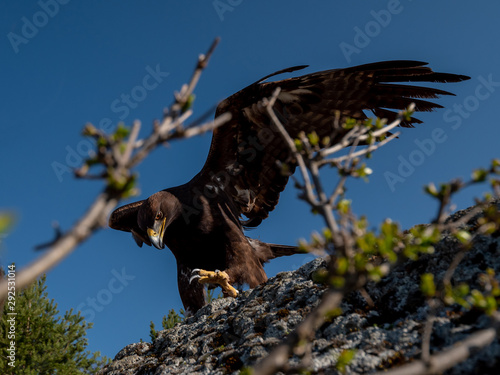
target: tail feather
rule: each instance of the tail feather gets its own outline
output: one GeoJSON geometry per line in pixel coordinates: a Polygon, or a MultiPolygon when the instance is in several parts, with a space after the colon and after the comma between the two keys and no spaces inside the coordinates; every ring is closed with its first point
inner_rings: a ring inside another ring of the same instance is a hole
{"type": "Polygon", "coordinates": [[[262,263],[268,262],[266,261],[277,258],[283,256],[287,256],[302,253],[302,252],[299,248],[295,246],[274,244],[266,243],[259,240],[246,237],[249,242],[258,255],[262,263]]]}
{"type": "Polygon", "coordinates": [[[297,248],[299,247],[286,245],[272,244],[267,244],[270,248],[272,252],[273,256],[274,257],[269,259],[272,259],[277,258],[283,256],[288,256],[301,253],[303,252],[297,248]]]}

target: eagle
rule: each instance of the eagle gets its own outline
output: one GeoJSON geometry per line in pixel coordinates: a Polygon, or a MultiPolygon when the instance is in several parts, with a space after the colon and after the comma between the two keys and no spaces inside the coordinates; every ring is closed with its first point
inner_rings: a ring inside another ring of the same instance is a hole
{"type": "MultiPolygon", "coordinates": [[[[216,117],[227,112],[232,115],[230,120],[214,130],[208,156],[202,170],[187,183],[160,191],[145,199],[119,207],[110,215],[109,224],[111,228],[131,233],[138,246],[145,244],[160,249],[168,247],[174,255],[177,263],[177,279],[180,296],[187,313],[194,313],[205,304],[205,283],[210,287],[221,286],[225,296],[237,297],[238,291],[233,285],[247,284],[251,289],[268,280],[262,265],[273,258],[298,253],[298,247],[266,243],[246,236],[244,230],[258,226],[278,204],[279,198],[296,166],[289,148],[268,117],[262,99],[271,97],[276,89],[281,88],[273,109],[292,138],[298,138],[300,132],[310,133],[316,132],[319,137],[333,137],[330,144],[335,144],[344,134],[333,127],[336,119],[366,120],[369,112],[390,122],[397,118],[397,112],[415,103],[415,111],[430,111],[443,106],[423,99],[455,94],[440,89],[404,84],[400,82],[458,82],[471,78],[466,76],[432,71],[425,62],[400,60],[379,62],[340,69],[327,70],[276,81],[268,81],[269,77],[302,69],[308,65],[284,69],[266,76],[220,102],[216,110],[216,117]],[[282,166],[287,165],[287,174],[282,166]]],[[[412,117],[399,123],[404,127],[410,127],[422,121],[412,117]]]]}

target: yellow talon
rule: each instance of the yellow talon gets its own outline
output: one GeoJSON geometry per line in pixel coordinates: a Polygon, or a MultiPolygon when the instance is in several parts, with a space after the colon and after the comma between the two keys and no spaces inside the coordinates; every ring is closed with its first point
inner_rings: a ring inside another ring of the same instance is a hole
{"type": "Polygon", "coordinates": [[[231,286],[229,282],[230,280],[229,276],[226,272],[217,270],[215,271],[209,271],[201,269],[192,270],[198,274],[194,276],[190,279],[198,278],[198,283],[209,284],[216,284],[220,285],[223,290],[224,294],[233,297],[237,297],[238,292],[235,288],[231,286]]]}

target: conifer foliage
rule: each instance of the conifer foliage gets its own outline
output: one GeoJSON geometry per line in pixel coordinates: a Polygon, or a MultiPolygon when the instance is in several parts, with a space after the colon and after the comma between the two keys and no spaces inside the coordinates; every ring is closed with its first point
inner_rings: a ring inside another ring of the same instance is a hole
{"type": "Polygon", "coordinates": [[[80,313],[74,314],[72,309],[60,315],[54,300],[49,300],[45,284],[45,274],[33,284],[16,295],[15,339],[8,338],[10,325],[8,321],[9,316],[8,305],[4,304],[0,324],[0,345],[1,351],[0,374],[30,374],[93,374],[107,362],[107,358],[100,358],[100,352],[91,353],[87,348],[86,330],[92,327],[92,323],[86,323],[80,313]],[[11,341],[15,341],[15,360],[13,366],[6,353],[11,341]]]}

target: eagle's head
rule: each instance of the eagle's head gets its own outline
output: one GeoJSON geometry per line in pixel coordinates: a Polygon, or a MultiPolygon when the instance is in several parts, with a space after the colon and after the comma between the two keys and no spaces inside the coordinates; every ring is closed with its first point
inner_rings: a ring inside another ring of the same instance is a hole
{"type": "Polygon", "coordinates": [[[141,230],[146,233],[152,245],[158,249],[162,249],[165,247],[164,240],[165,231],[172,221],[179,216],[180,211],[179,207],[180,205],[178,200],[174,195],[167,191],[161,191],[152,195],[144,201],[138,212],[137,219],[138,224],[141,230]]]}

